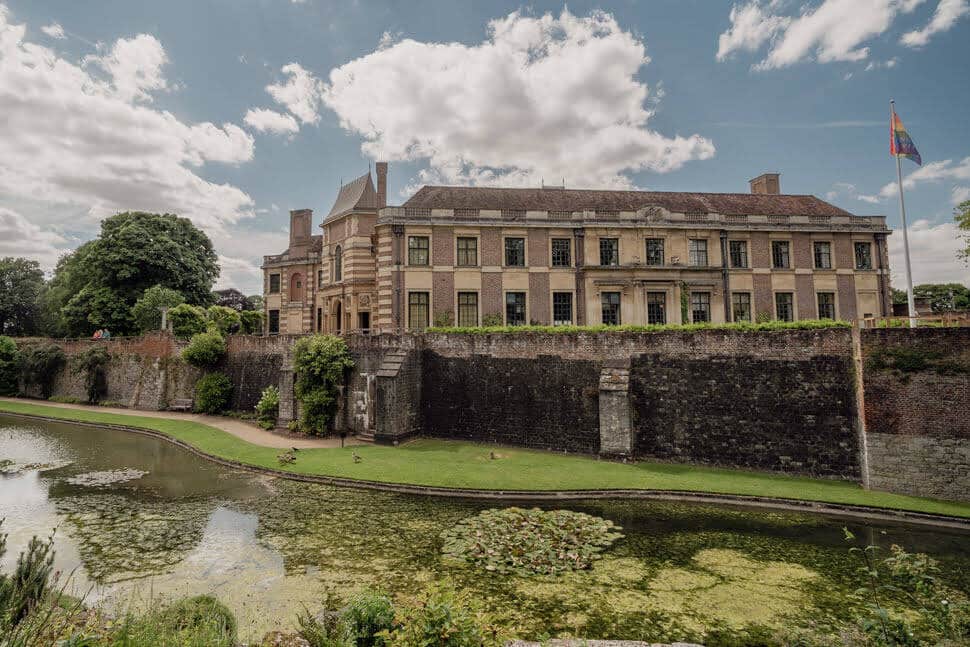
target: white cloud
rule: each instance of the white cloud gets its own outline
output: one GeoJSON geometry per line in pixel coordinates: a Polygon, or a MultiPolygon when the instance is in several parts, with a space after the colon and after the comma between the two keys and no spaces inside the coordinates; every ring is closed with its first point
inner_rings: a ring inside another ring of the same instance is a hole
{"type": "Polygon", "coordinates": [[[281,72],[288,77],[281,83],[268,85],[265,90],[280,104],[299,119],[303,124],[316,124],[319,120],[319,111],[321,99],[322,85],[316,77],[297,63],[289,63],[281,68],[281,72]]]}
{"type": "Polygon", "coordinates": [[[821,63],[840,61],[859,61],[869,58],[869,48],[864,44],[888,30],[898,15],[911,12],[925,0],[825,0],[813,6],[805,5],[798,16],[782,16],[774,12],[785,4],[778,2],[766,4],[760,0],[749,0],[745,5],[734,5],[730,13],[731,27],[719,36],[718,60],[723,60],[734,50],[758,51],[766,42],[771,42],[766,58],[754,66],[758,70],[783,68],[806,60],[815,60],[821,63]]]}
{"type": "Polygon", "coordinates": [[[296,120],[290,115],[281,113],[267,109],[250,109],[246,114],[244,118],[245,123],[259,132],[265,132],[291,135],[299,131],[299,125],[296,120]]]}
{"type": "Polygon", "coordinates": [[[850,183],[840,182],[834,184],[832,190],[826,193],[826,200],[833,201],[843,197],[871,204],[877,204],[881,202],[880,198],[876,196],[864,195],[859,193],[856,186],[850,183]]]}
{"type": "Polygon", "coordinates": [[[757,51],[773,36],[786,28],[790,23],[792,19],[781,16],[774,16],[767,13],[770,8],[765,6],[760,2],[750,2],[746,5],[734,5],[729,15],[731,27],[719,36],[718,50],[716,56],[717,60],[723,61],[736,51],[757,51]]]}
{"type": "Polygon", "coordinates": [[[34,221],[68,225],[72,231],[94,233],[101,217],[123,210],[174,212],[188,217],[212,233],[253,214],[253,202],[247,194],[233,185],[212,183],[197,175],[197,168],[212,162],[236,164],[253,159],[253,138],[234,124],[185,123],[170,113],[148,107],[152,92],[168,87],[160,71],[167,57],[157,40],[147,34],[117,41],[103,57],[89,58],[87,66],[62,58],[54,51],[25,40],[26,26],[11,23],[7,9],[0,3],[0,105],[4,106],[0,127],[0,199],[24,205],[20,210],[34,221]]]}
{"type": "MultiPolygon", "coordinates": [[[[928,220],[922,219],[911,224],[909,231],[909,242],[914,284],[959,282],[970,286],[970,272],[964,263],[957,258],[957,252],[964,248],[966,243],[961,237],[962,233],[953,221],[933,225],[928,220]]],[[[905,263],[902,231],[898,231],[888,237],[890,262],[893,284],[898,287],[905,285],[905,263]]]]}
{"type": "Polygon", "coordinates": [[[63,39],[67,37],[62,26],[55,22],[40,28],[43,33],[51,38],[58,39],[63,39]]]}
{"type": "Polygon", "coordinates": [[[642,40],[622,30],[610,14],[596,12],[582,18],[565,11],[559,16],[528,17],[517,13],[489,22],[489,38],[476,46],[457,43],[425,43],[406,38],[332,70],[322,99],[338,116],[343,128],[364,136],[363,152],[369,156],[391,160],[428,160],[430,168],[420,173],[418,181],[472,184],[537,185],[543,177],[552,184],[565,177],[568,186],[630,187],[627,173],[645,170],[663,172],[677,169],[690,160],[711,158],[716,150],[710,140],[698,135],[668,137],[648,128],[650,89],[636,77],[649,60],[642,40]]]}
{"type": "Polygon", "coordinates": [[[923,28],[911,31],[903,35],[899,42],[909,47],[921,47],[926,45],[933,35],[949,30],[961,17],[970,14],[970,0],[940,0],[931,19],[923,28]]]}
{"type": "MultiPolygon", "coordinates": [[[[911,189],[921,184],[945,182],[962,183],[970,182],[970,156],[956,162],[950,160],[944,160],[926,164],[904,177],[903,182],[904,189],[911,189]]],[[[897,182],[892,182],[882,187],[879,193],[880,198],[887,199],[897,195],[897,182]]],[[[962,194],[959,187],[955,187],[953,191],[954,201],[957,196],[962,194]]]]}
{"type": "Polygon", "coordinates": [[[43,230],[20,214],[8,208],[0,207],[0,257],[10,256],[27,257],[40,262],[42,266],[49,269],[53,267],[62,251],[61,249],[67,242],[62,236],[54,232],[43,230]]]}

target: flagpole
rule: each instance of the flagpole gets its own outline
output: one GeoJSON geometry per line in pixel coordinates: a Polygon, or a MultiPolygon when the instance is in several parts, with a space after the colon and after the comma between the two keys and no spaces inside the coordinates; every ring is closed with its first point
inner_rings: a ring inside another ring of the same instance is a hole
{"type": "MultiPolygon", "coordinates": [[[[901,170],[901,165],[900,156],[897,151],[895,155],[897,171],[897,182],[899,197],[900,211],[903,230],[904,253],[906,274],[908,307],[909,317],[909,324],[911,328],[917,327],[916,313],[912,279],[910,253],[908,239],[908,231],[905,208],[901,170]]],[[[891,127],[895,127],[895,119],[894,100],[891,100],[891,127]]]]}

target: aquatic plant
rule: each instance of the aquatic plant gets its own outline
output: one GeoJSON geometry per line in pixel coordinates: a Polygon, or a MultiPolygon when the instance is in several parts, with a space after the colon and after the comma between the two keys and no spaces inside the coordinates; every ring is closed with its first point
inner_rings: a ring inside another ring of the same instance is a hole
{"type": "Polygon", "coordinates": [[[66,479],[66,482],[76,485],[95,487],[105,487],[117,483],[121,483],[139,479],[147,474],[147,471],[126,468],[122,469],[83,473],[66,479]]]}
{"type": "Polygon", "coordinates": [[[231,401],[233,386],[229,377],[219,372],[213,372],[205,375],[197,381],[195,387],[194,410],[198,413],[217,414],[227,409],[231,401]]]}
{"type": "Polygon", "coordinates": [[[536,508],[527,510],[514,507],[500,510],[496,509],[488,510],[464,520],[441,534],[444,554],[467,561],[488,571],[521,575],[553,575],[568,571],[588,568],[601,552],[623,536],[611,521],[581,513],[565,510],[546,511],[536,508]]]}
{"type": "Polygon", "coordinates": [[[293,347],[293,364],[296,375],[295,392],[302,405],[299,423],[301,430],[307,433],[321,435],[326,432],[336,412],[338,391],[340,386],[344,383],[346,372],[354,366],[348,347],[343,339],[332,335],[316,335],[300,339],[293,347]]]}
{"type": "Polygon", "coordinates": [[[484,614],[477,610],[470,599],[459,595],[450,587],[441,585],[430,587],[412,604],[400,605],[394,616],[395,629],[380,632],[378,636],[388,644],[397,647],[427,647],[431,645],[438,647],[487,647],[501,645],[505,642],[499,632],[486,621],[484,614]]]}

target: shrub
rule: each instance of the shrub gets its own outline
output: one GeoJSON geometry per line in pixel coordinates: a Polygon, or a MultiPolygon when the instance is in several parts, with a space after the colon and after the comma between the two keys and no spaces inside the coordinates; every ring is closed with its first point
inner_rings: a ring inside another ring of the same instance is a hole
{"type": "Polygon", "coordinates": [[[425,647],[432,645],[439,647],[474,647],[497,646],[503,643],[495,631],[483,623],[479,615],[472,610],[469,603],[450,590],[442,588],[432,588],[424,594],[417,604],[400,608],[395,614],[395,629],[381,632],[380,637],[388,644],[398,647],[425,647]]]}
{"type": "Polygon", "coordinates": [[[252,310],[245,310],[240,313],[241,323],[241,329],[244,334],[258,334],[262,332],[263,328],[263,312],[252,310]]]}
{"type": "Polygon", "coordinates": [[[203,595],[180,600],[168,606],[153,609],[141,616],[128,615],[110,637],[110,645],[185,645],[213,647],[233,647],[237,640],[237,625],[233,614],[221,603],[211,596],[203,595]]]}
{"type": "Polygon", "coordinates": [[[218,330],[221,334],[226,335],[239,330],[241,319],[240,314],[237,310],[225,306],[213,305],[208,308],[207,313],[208,322],[218,330]]]}
{"type": "Polygon", "coordinates": [[[195,391],[194,410],[199,413],[217,414],[228,408],[232,397],[233,386],[228,376],[222,373],[215,372],[206,374],[196,382],[195,391]]]}
{"type": "Polygon", "coordinates": [[[24,383],[29,386],[39,386],[42,397],[46,399],[50,397],[57,372],[65,365],[66,359],[63,349],[55,344],[48,343],[29,348],[22,354],[22,371],[24,383]]]}
{"type": "Polygon", "coordinates": [[[20,367],[21,357],[15,342],[12,338],[5,336],[0,336],[0,395],[9,396],[17,395],[19,389],[18,380],[20,372],[20,367]]]}
{"type": "Polygon", "coordinates": [[[393,603],[389,596],[381,592],[375,591],[364,591],[350,598],[342,617],[347,630],[357,647],[382,647],[386,644],[381,632],[391,632],[394,628],[394,608],[393,603]]]}
{"type": "Polygon", "coordinates": [[[278,415],[280,400],[280,393],[278,387],[274,385],[270,385],[263,390],[260,399],[255,407],[258,422],[261,427],[269,429],[275,426],[278,415]]]}
{"type": "Polygon", "coordinates": [[[296,395],[302,405],[300,423],[301,428],[305,433],[321,434],[327,429],[335,414],[338,391],[338,387],[343,384],[346,372],[354,365],[345,342],[341,338],[329,335],[316,335],[300,339],[293,347],[294,367],[297,377],[295,387],[296,395]]]}
{"type": "MultiPolygon", "coordinates": [[[[48,593],[54,557],[53,535],[45,542],[34,536],[30,541],[26,551],[20,553],[14,572],[10,575],[0,573],[0,636],[20,622],[48,593]]],[[[6,535],[0,532],[0,560],[6,552],[6,535]]]]}
{"type": "Polygon", "coordinates": [[[191,365],[204,369],[214,366],[226,354],[226,343],[222,335],[216,331],[211,331],[194,334],[182,353],[182,358],[191,365]]]}
{"type": "Polygon", "coordinates": [[[320,614],[314,615],[305,607],[297,616],[298,634],[312,647],[354,647],[354,642],[339,612],[339,602],[332,592],[328,592],[324,601],[324,608],[320,614]]]}
{"type": "Polygon", "coordinates": [[[132,307],[131,313],[138,331],[143,332],[158,330],[161,326],[161,307],[173,308],[185,302],[184,298],[181,292],[158,285],[146,289],[132,307]]]}
{"type": "Polygon", "coordinates": [[[168,319],[171,325],[173,334],[178,338],[187,339],[196,334],[206,331],[206,315],[205,310],[200,307],[183,303],[175,307],[168,311],[168,319]]]}
{"type": "Polygon", "coordinates": [[[495,327],[502,326],[504,322],[502,314],[498,313],[491,313],[482,316],[482,325],[485,327],[495,327]]]}
{"type": "Polygon", "coordinates": [[[434,314],[434,327],[451,327],[454,323],[453,316],[451,311],[440,311],[434,314]]]}
{"type": "Polygon", "coordinates": [[[73,369],[74,374],[83,373],[88,403],[98,403],[107,392],[107,378],[106,367],[111,358],[104,346],[96,346],[88,349],[75,358],[73,369]]]}

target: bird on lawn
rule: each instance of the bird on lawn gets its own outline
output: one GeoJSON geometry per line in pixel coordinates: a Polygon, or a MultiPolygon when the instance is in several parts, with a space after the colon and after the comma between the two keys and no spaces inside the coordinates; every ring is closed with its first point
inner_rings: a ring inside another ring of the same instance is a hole
{"type": "Polygon", "coordinates": [[[360,463],[362,461],[362,457],[357,454],[355,450],[352,454],[354,462],[356,463],[360,463]]]}

